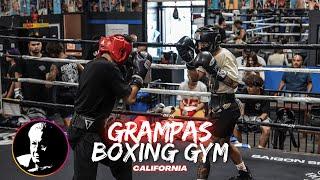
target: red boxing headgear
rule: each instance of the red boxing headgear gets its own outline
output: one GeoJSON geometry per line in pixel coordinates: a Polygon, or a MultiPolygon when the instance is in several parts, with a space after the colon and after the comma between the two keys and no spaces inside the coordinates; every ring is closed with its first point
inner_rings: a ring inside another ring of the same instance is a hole
{"type": "Polygon", "coordinates": [[[121,64],[125,62],[128,58],[132,50],[132,44],[125,39],[126,38],[120,35],[113,35],[111,36],[105,36],[107,37],[102,36],[99,41],[99,49],[98,56],[100,56],[105,53],[109,53],[110,57],[111,55],[112,60],[118,64],[121,64]]]}

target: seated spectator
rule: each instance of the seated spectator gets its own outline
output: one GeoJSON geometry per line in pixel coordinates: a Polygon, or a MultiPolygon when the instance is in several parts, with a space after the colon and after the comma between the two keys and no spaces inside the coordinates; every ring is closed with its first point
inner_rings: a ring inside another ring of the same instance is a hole
{"type": "Polygon", "coordinates": [[[270,55],[268,58],[268,60],[267,65],[270,66],[288,66],[288,61],[286,57],[286,53],[285,55],[282,49],[276,49],[274,53],[275,54],[270,55]]]}
{"type": "Polygon", "coordinates": [[[235,35],[236,35],[235,39],[239,39],[243,41],[244,42],[246,42],[246,31],[242,26],[242,21],[240,20],[235,20],[234,23],[235,31],[235,35]]]}
{"type": "MultiPolygon", "coordinates": [[[[18,61],[20,61],[16,58],[8,57],[6,57],[6,61],[9,63],[9,67],[6,76],[8,78],[21,78],[22,76],[22,68],[18,61]]],[[[4,94],[3,93],[3,97],[8,98],[23,99],[21,87],[21,83],[20,82],[16,82],[9,80],[8,87],[4,94]]],[[[14,48],[12,49],[7,50],[6,54],[9,55],[20,55],[20,53],[18,49],[14,48]]]]}
{"type": "MultiPolygon", "coordinates": [[[[266,64],[265,60],[261,57],[257,55],[256,55],[257,54],[249,49],[244,49],[242,52],[242,56],[241,56],[237,58],[236,57],[237,66],[240,67],[245,67],[247,63],[247,60],[250,55],[255,55],[257,56],[258,62],[260,64],[263,66],[266,66],[266,64]]],[[[242,85],[244,85],[244,82],[241,80],[245,77],[244,76],[245,71],[239,71],[239,83],[242,85]]]]}
{"type": "Polygon", "coordinates": [[[256,55],[258,59],[258,63],[262,65],[262,66],[266,66],[266,62],[265,62],[264,58],[263,58],[260,56],[255,53],[257,52],[252,51],[249,49],[245,49],[243,50],[242,51],[242,56],[241,56],[237,58],[236,59],[236,60],[238,67],[244,67],[246,64],[246,57],[251,56],[249,55],[254,54],[256,55]]]}
{"type": "MultiPolygon", "coordinates": [[[[179,105],[179,109],[174,113],[177,115],[189,116],[204,117],[204,111],[205,103],[209,102],[209,98],[205,96],[201,97],[195,96],[182,96],[178,95],[176,99],[180,102],[179,105]]],[[[185,81],[180,84],[179,89],[179,90],[190,91],[203,92],[207,92],[207,88],[206,85],[199,81],[197,80],[199,79],[198,72],[194,70],[188,70],[188,80],[185,81]]]]}
{"type": "MultiPolygon", "coordinates": [[[[79,75],[84,69],[82,65],[78,63],[66,63],[59,62],[52,64],[50,68],[50,72],[46,74],[46,80],[51,81],[59,81],[73,83],[78,83],[79,79],[79,75]]],[[[52,102],[60,104],[74,104],[74,99],[76,94],[77,88],[73,86],[55,86],[52,92],[52,102]]],[[[66,55],[64,45],[60,43],[54,42],[49,42],[46,47],[46,50],[49,56],[53,58],[74,59],[74,57],[66,55]]],[[[71,119],[70,119],[73,112],[68,110],[66,111],[60,111],[61,117],[64,119],[67,126],[71,119]]],[[[52,88],[52,85],[46,85],[47,88],[52,88]]]]}
{"type": "MultiPolygon", "coordinates": [[[[268,123],[270,122],[270,118],[268,117],[268,113],[270,106],[269,102],[265,100],[255,99],[244,99],[242,100],[241,100],[243,104],[243,108],[241,108],[241,120],[249,122],[264,122],[268,123]]],[[[247,87],[243,89],[243,94],[257,95],[263,95],[264,93],[263,86],[263,82],[262,78],[257,75],[253,74],[252,74],[247,77],[245,82],[246,86],[247,87]]],[[[270,134],[270,127],[264,126],[260,126],[261,132],[261,136],[260,136],[258,148],[265,148],[267,144],[270,134]]],[[[235,127],[234,131],[234,135],[235,135],[241,143],[242,140],[242,132],[246,126],[247,125],[240,125],[240,124],[235,127]]]]}
{"type": "MultiPolygon", "coordinates": [[[[282,79],[279,86],[278,91],[282,91],[285,87],[285,90],[291,91],[308,92],[308,93],[311,92],[312,88],[312,81],[311,77],[309,73],[305,73],[289,72],[284,72],[282,79]]],[[[294,68],[302,68],[303,60],[302,56],[298,55],[296,55],[293,57],[292,66],[294,68]]],[[[278,95],[278,93],[275,94],[278,95]]]]}
{"type": "MultiPolygon", "coordinates": [[[[258,61],[257,56],[254,54],[253,54],[249,56],[248,55],[247,60],[246,67],[262,67],[262,66],[258,61]]],[[[251,71],[245,71],[244,76],[242,80],[244,83],[245,81],[245,80],[248,76],[252,74],[256,75],[260,77],[264,80],[265,79],[265,75],[263,71],[258,72],[257,70],[257,72],[251,71]]]]}

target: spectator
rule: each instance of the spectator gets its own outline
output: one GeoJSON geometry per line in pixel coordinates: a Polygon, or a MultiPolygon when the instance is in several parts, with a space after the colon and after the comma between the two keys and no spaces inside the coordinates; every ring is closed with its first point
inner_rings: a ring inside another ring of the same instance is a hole
{"type": "Polygon", "coordinates": [[[268,60],[267,65],[270,66],[288,66],[288,64],[289,64],[285,54],[284,53],[282,49],[276,49],[274,53],[275,54],[270,55],[268,58],[268,60]]]}
{"type": "MultiPolygon", "coordinates": [[[[6,60],[9,64],[8,72],[7,73],[6,77],[11,78],[21,78],[22,76],[22,69],[19,63],[17,58],[7,57],[6,56],[6,60]]],[[[20,82],[16,82],[9,80],[8,87],[3,96],[3,97],[8,98],[23,99],[22,93],[21,90],[21,84],[20,82]]],[[[20,55],[20,53],[18,49],[14,48],[7,50],[7,55],[20,55]]]]}
{"type": "MultiPolygon", "coordinates": [[[[52,64],[50,68],[50,72],[46,74],[46,80],[51,81],[59,81],[71,83],[79,83],[79,75],[84,69],[82,65],[78,63],[67,63],[57,62],[52,64]]],[[[46,85],[46,87],[52,90],[52,99],[54,103],[63,104],[74,104],[74,99],[76,94],[77,88],[73,86],[55,86],[53,90],[51,85],[46,85]]],[[[49,42],[46,47],[46,50],[49,56],[53,58],[72,59],[76,59],[73,57],[65,54],[65,48],[62,43],[54,42],[49,42]]],[[[61,110],[60,113],[67,126],[71,120],[72,111],[65,110],[61,110]]]]}
{"type": "Polygon", "coordinates": [[[242,42],[246,42],[246,30],[242,27],[242,23],[243,24],[241,20],[236,20],[234,21],[235,31],[235,35],[236,35],[235,39],[238,39],[244,41],[242,42]]]}
{"type": "MultiPolygon", "coordinates": [[[[45,80],[46,74],[49,70],[49,64],[45,62],[42,61],[26,60],[24,61],[23,62],[23,77],[26,78],[33,78],[43,80],[45,80]]],[[[46,89],[44,85],[40,84],[23,83],[22,86],[23,95],[26,100],[38,101],[43,102],[47,100],[47,93],[46,89]]],[[[38,41],[29,41],[28,46],[28,50],[29,56],[31,56],[41,58],[42,56],[42,43],[38,41]]],[[[39,34],[31,34],[30,37],[39,38],[40,38],[39,34]]]]}
{"type": "Polygon", "coordinates": [[[131,39],[132,37],[133,42],[137,42],[138,40],[138,38],[136,34],[130,34],[131,39]]]}
{"type": "Polygon", "coordinates": [[[221,16],[218,20],[219,31],[220,31],[221,36],[221,40],[223,43],[227,42],[226,32],[225,30],[227,26],[226,23],[225,19],[222,17],[221,16]]]}
{"type": "MultiPolygon", "coordinates": [[[[180,101],[179,106],[178,114],[186,116],[204,116],[204,111],[205,103],[209,102],[209,98],[205,96],[201,97],[193,96],[182,96],[178,95],[176,100],[180,101]]],[[[198,80],[198,72],[193,70],[188,70],[188,80],[181,83],[179,87],[179,90],[191,91],[202,92],[207,92],[207,88],[206,85],[199,81],[198,80]]]]}
{"type": "MultiPolygon", "coordinates": [[[[134,51],[140,52],[145,51],[147,51],[147,46],[143,45],[139,45],[139,46],[136,47],[138,48],[134,48],[134,51]]],[[[135,34],[130,34],[130,36],[133,40],[134,44],[136,42],[138,42],[138,36],[135,34]]]]}
{"type": "Polygon", "coordinates": [[[236,59],[238,67],[243,67],[245,66],[247,62],[246,61],[246,57],[251,56],[249,55],[254,54],[256,55],[258,59],[258,63],[262,65],[262,66],[266,66],[266,62],[265,62],[264,58],[263,58],[255,53],[256,52],[249,50],[251,49],[245,49],[243,50],[242,51],[242,56],[241,56],[237,58],[236,59]]]}
{"type": "MultiPolygon", "coordinates": [[[[279,86],[278,91],[280,91],[284,89],[285,86],[285,90],[293,91],[306,92],[311,92],[312,88],[312,81],[311,77],[309,73],[305,73],[289,72],[284,72],[282,79],[279,86]]],[[[302,68],[303,60],[302,56],[298,55],[296,55],[293,57],[292,66],[294,68],[302,68]]],[[[277,92],[276,95],[278,95],[277,92]]]]}
{"type": "MultiPolygon", "coordinates": [[[[258,61],[257,56],[254,54],[249,55],[251,56],[247,56],[247,60],[246,67],[262,67],[262,66],[258,61]]],[[[246,71],[244,74],[244,78],[248,78],[246,77],[250,74],[255,74],[262,78],[264,81],[265,77],[264,72],[262,71],[258,72],[250,71],[246,71]]]]}
{"type": "MultiPolygon", "coordinates": [[[[246,99],[242,100],[243,105],[241,109],[241,120],[248,122],[261,122],[268,123],[270,122],[270,118],[268,117],[268,113],[270,106],[269,102],[267,100],[249,99],[246,99]]],[[[242,93],[244,94],[257,95],[263,95],[264,93],[263,86],[263,82],[262,78],[257,75],[253,74],[251,74],[246,78],[245,85],[246,83],[246,88],[244,88],[242,93]]],[[[258,149],[259,148],[265,148],[269,138],[270,134],[270,127],[266,126],[260,126],[261,134],[259,141],[258,149]]],[[[234,130],[234,134],[238,139],[241,143],[242,139],[242,131],[244,131],[246,127],[246,125],[237,125],[234,130]]],[[[248,130],[255,130],[255,128],[248,126],[251,128],[247,129],[248,130]]]]}

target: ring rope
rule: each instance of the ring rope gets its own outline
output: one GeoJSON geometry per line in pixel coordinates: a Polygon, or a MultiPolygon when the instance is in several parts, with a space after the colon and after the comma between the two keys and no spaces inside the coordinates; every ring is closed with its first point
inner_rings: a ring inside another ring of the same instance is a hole
{"type": "MultiPolygon", "coordinates": [[[[283,102],[310,103],[320,103],[320,98],[308,97],[289,97],[275,96],[257,95],[239,94],[235,94],[235,97],[241,99],[257,99],[266,100],[283,102]]],[[[141,91],[144,92],[155,94],[172,95],[192,96],[198,96],[196,97],[202,96],[206,96],[210,97],[212,93],[208,92],[186,91],[180,90],[172,90],[162,89],[146,88],[142,88],[141,91]]]]}
{"type": "Polygon", "coordinates": [[[307,16],[300,15],[298,16],[299,15],[295,15],[293,14],[289,16],[291,17],[288,17],[288,15],[282,13],[278,13],[272,12],[272,14],[265,13],[253,14],[239,14],[235,13],[221,12],[221,15],[228,17],[239,17],[243,16],[256,17],[276,17],[289,18],[293,17],[301,19],[302,18],[310,18],[307,16]],[[287,16],[284,16],[285,15],[287,16]]]}
{"type": "Polygon", "coordinates": [[[247,29],[246,32],[251,32],[255,31],[269,28],[274,27],[272,26],[268,25],[270,26],[265,26],[251,29],[247,29]]]}
{"type": "MultiPolygon", "coordinates": [[[[129,115],[137,115],[150,116],[166,118],[180,119],[198,121],[208,121],[208,119],[206,118],[198,117],[180,116],[176,116],[168,114],[161,113],[141,112],[130,111],[124,110],[119,110],[116,109],[112,110],[112,113],[118,114],[129,115]]],[[[62,104],[49,103],[45,102],[41,102],[25,100],[19,100],[15,99],[3,98],[4,101],[10,103],[20,104],[25,105],[30,105],[42,107],[51,107],[64,109],[66,108],[74,110],[74,105],[62,104]]],[[[215,118],[217,117],[212,117],[215,118]]]]}
{"type": "Polygon", "coordinates": [[[304,17],[298,16],[300,17],[281,17],[282,19],[295,20],[308,19],[310,18],[308,17],[304,17]]]}
{"type": "MultiPolygon", "coordinates": [[[[158,113],[135,112],[132,111],[118,110],[114,110],[111,112],[117,114],[138,115],[153,116],[157,117],[170,118],[180,119],[184,118],[189,120],[198,121],[211,121],[212,119],[198,117],[176,116],[171,116],[166,114],[158,113]]],[[[248,122],[239,120],[237,123],[242,124],[246,124],[257,125],[274,127],[281,128],[287,128],[301,130],[320,131],[320,127],[308,126],[291,124],[275,123],[254,122],[248,122]]],[[[43,105],[47,106],[50,105],[51,107],[55,107],[59,106],[73,108],[75,107],[72,105],[67,105],[50,103],[36,102],[37,101],[16,100],[8,99],[4,98],[4,101],[22,104],[29,104],[41,106],[43,105]]]]}
{"type": "MultiPolygon", "coordinates": [[[[320,69],[297,68],[286,68],[266,67],[238,67],[239,72],[240,71],[267,71],[286,72],[291,72],[310,73],[320,73],[320,69]]],[[[85,64],[93,60],[73,59],[62,59],[58,58],[40,57],[42,58],[37,57],[21,55],[7,55],[2,53],[1,55],[0,53],[0,57],[7,57],[20,58],[26,60],[44,61],[47,62],[55,62],[74,63],[78,63],[85,64]]],[[[152,64],[151,67],[153,69],[169,69],[173,70],[186,69],[186,65],[166,64],[152,64]]]]}
{"type": "MultiPolygon", "coordinates": [[[[227,48],[249,49],[309,49],[307,50],[316,49],[320,49],[320,44],[222,44],[219,46],[227,48]]],[[[75,44],[82,43],[98,43],[98,41],[89,40],[85,40],[65,39],[45,38],[38,38],[24,37],[8,36],[0,35],[0,38],[16,39],[26,41],[30,41],[30,40],[42,42],[51,41],[69,43],[77,43],[75,44]]],[[[139,46],[139,45],[143,46],[156,47],[173,47],[182,46],[175,43],[160,43],[140,42],[136,42],[135,41],[134,46],[139,46]]],[[[277,33],[280,35],[284,35],[286,33],[277,33]]],[[[300,33],[295,33],[298,34],[300,33]]]]}
{"type": "MultiPolygon", "coordinates": [[[[288,97],[274,96],[256,95],[236,94],[236,98],[245,99],[259,99],[275,101],[290,102],[294,102],[313,103],[320,103],[320,98],[306,97],[288,97]]],[[[161,89],[149,88],[141,88],[140,91],[148,93],[156,94],[171,95],[193,96],[198,96],[196,97],[205,96],[211,97],[211,95],[215,96],[216,95],[209,92],[188,91],[176,90],[161,89]]],[[[71,83],[65,82],[61,83],[60,81],[49,81],[30,78],[18,78],[17,81],[20,82],[26,82],[40,84],[45,84],[61,86],[78,86],[78,83],[71,83]]]]}
{"type": "Polygon", "coordinates": [[[259,33],[254,33],[257,35],[262,35],[266,36],[270,35],[281,36],[308,36],[308,33],[300,33],[302,34],[298,33],[273,33],[261,32],[259,33]]]}
{"type": "MultiPolygon", "coordinates": [[[[238,70],[241,71],[268,71],[285,72],[291,72],[308,73],[320,73],[320,69],[316,69],[300,68],[286,68],[268,67],[238,67],[238,70]]],[[[169,69],[173,70],[186,69],[186,65],[182,65],[166,64],[152,64],[151,67],[153,69],[169,69]]]]}
{"type": "Polygon", "coordinates": [[[290,23],[292,24],[288,23],[253,23],[251,24],[259,25],[263,25],[278,26],[293,27],[298,27],[302,26],[305,27],[309,27],[309,24],[298,24],[290,23]]]}
{"type": "MultiPolygon", "coordinates": [[[[270,17],[270,18],[261,19],[252,21],[243,21],[244,24],[249,24],[257,22],[260,22],[272,20],[274,19],[274,17],[270,17]]],[[[233,21],[226,21],[226,24],[232,24],[235,22],[233,21]]]]}

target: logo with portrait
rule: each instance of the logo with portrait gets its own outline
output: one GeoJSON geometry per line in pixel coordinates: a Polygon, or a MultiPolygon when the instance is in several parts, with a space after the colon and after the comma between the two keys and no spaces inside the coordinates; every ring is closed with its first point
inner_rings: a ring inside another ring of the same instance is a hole
{"type": "Polygon", "coordinates": [[[12,148],[12,155],[16,164],[21,170],[29,175],[39,177],[48,176],[55,173],[60,170],[63,166],[67,158],[69,149],[67,138],[63,130],[59,127],[51,122],[41,120],[43,121],[32,121],[26,124],[19,129],[13,141],[12,148]]]}

